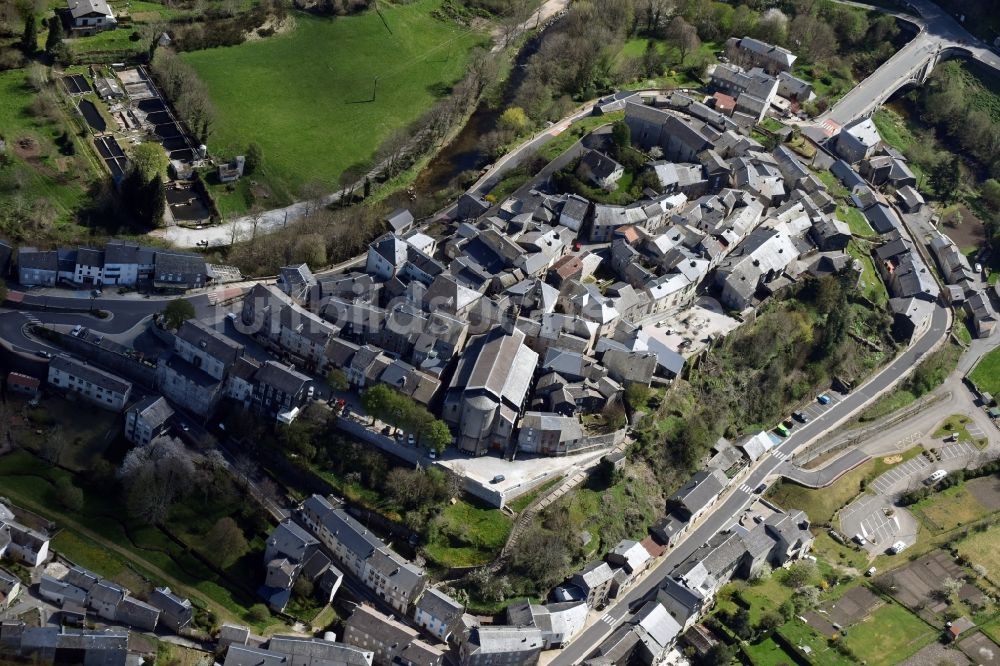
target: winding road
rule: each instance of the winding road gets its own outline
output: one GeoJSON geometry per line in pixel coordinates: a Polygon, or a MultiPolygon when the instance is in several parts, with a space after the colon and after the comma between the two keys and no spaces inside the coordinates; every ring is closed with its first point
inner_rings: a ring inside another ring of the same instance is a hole
{"type": "Polygon", "coordinates": [[[946,340],[952,322],[949,309],[939,306],[935,310],[928,328],[907,350],[867,382],[809,423],[799,426],[779,446],[757,463],[739,487],[732,488],[682,541],[672,548],[655,568],[605,612],[603,616],[580,634],[550,662],[548,666],[568,666],[581,663],[615,628],[628,619],[632,609],[653,594],[662,580],[691,553],[722,529],[729,527],[757,496],[743,488],[753,488],[775,477],[784,461],[797,450],[849,419],[882,394],[894,387],[912,371],[924,356],[946,340]]]}

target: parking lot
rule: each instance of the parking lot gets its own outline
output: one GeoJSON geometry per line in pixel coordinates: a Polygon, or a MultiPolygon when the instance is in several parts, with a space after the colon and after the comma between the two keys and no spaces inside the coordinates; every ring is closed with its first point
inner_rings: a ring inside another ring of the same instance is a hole
{"type": "Polygon", "coordinates": [[[840,517],[842,530],[850,538],[859,535],[866,540],[865,548],[873,554],[884,550],[897,540],[902,540],[907,543],[914,543],[918,527],[914,518],[907,512],[894,507],[891,501],[882,496],[863,495],[842,510],[840,517]]]}
{"type": "MultiPolygon", "coordinates": [[[[977,455],[980,451],[976,446],[969,442],[960,442],[958,443],[942,447],[938,449],[941,462],[945,462],[959,458],[968,459],[977,455]]],[[[970,434],[972,428],[970,425],[970,434]]]]}
{"type": "Polygon", "coordinates": [[[902,463],[879,476],[870,485],[871,489],[877,494],[888,494],[906,489],[916,475],[929,475],[930,464],[922,454],[902,463]]]}

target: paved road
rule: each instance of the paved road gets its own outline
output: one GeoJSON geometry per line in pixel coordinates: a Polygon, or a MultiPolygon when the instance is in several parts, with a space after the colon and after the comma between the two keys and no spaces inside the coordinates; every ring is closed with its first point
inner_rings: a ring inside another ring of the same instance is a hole
{"type": "MultiPolygon", "coordinates": [[[[919,34],[873,73],[838,101],[836,105],[817,118],[817,124],[823,128],[825,121],[831,121],[839,126],[869,114],[918,72],[929,58],[946,49],[960,49],[967,56],[1000,72],[1000,56],[972,35],[954,19],[930,0],[909,0],[910,5],[921,17],[914,21],[921,28],[919,34]]],[[[828,123],[825,129],[836,131],[828,123]]]]}
{"type": "MultiPolygon", "coordinates": [[[[58,311],[62,309],[76,309],[90,306],[90,299],[70,296],[35,295],[28,293],[24,299],[25,303],[41,306],[47,309],[34,311],[0,311],[0,337],[20,351],[32,352],[42,350],[52,351],[52,347],[26,335],[24,331],[29,324],[82,325],[97,332],[108,334],[121,334],[136,326],[144,319],[163,310],[165,303],[163,299],[139,299],[99,298],[94,300],[92,307],[110,312],[112,316],[104,320],[88,313],[68,313],[58,311]]],[[[195,308],[197,318],[209,318],[215,314],[215,306],[210,302],[208,293],[187,298],[195,308]]]]}
{"type": "Polygon", "coordinates": [[[665,577],[692,552],[722,529],[729,527],[756,496],[740,488],[754,488],[776,474],[781,463],[795,451],[844,421],[864,407],[876,396],[893,386],[916,366],[920,359],[947,336],[950,323],[950,312],[942,306],[935,309],[929,328],[911,347],[864,385],[845,397],[836,406],[804,425],[800,426],[769,455],[758,463],[739,488],[732,489],[685,539],[669,552],[648,576],[631,589],[596,622],[578,636],[575,640],[550,662],[550,666],[568,666],[582,662],[629,614],[629,609],[636,606],[656,589],[659,582],[665,577]]]}

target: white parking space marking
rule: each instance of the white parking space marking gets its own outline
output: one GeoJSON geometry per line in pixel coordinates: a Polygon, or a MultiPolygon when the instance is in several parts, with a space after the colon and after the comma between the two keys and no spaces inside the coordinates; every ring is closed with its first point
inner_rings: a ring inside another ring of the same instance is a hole
{"type": "Polygon", "coordinates": [[[872,482],[871,486],[874,491],[879,494],[887,494],[891,492],[894,487],[901,483],[908,482],[915,475],[926,469],[929,465],[924,456],[920,455],[902,463],[879,476],[872,482]]]}

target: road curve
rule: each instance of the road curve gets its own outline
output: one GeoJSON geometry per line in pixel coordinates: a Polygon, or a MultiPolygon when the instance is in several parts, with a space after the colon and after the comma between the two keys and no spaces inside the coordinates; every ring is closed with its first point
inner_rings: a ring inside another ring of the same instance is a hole
{"type": "MultiPolygon", "coordinates": [[[[775,475],[785,458],[854,415],[876,397],[893,386],[912,371],[922,358],[947,338],[950,325],[950,311],[938,305],[935,309],[929,328],[903,353],[862,386],[846,396],[830,409],[810,422],[800,426],[769,455],[757,464],[740,486],[753,488],[775,475]]],[[[691,553],[722,529],[731,525],[756,496],[739,488],[735,488],[710,510],[697,527],[688,534],[685,539],[667,553],[663,560],[643,579],[608,609],[605,615],[610,622],[601,619],[592,624],[550,662],[548,666],[569,666],[580,663],[629,615],[629,610],[653,592],[664,578],[691,553]]]]}

